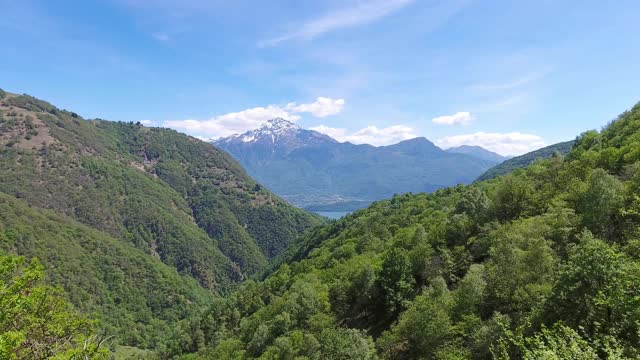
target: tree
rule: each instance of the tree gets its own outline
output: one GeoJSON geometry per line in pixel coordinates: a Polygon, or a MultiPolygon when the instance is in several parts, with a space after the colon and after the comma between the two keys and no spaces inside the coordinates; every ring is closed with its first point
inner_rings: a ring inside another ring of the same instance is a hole
{"type": "Polygon", "coordinates": [[[446,347],[455,335],[455,330],[449,314],[453,304],[453,299],[443,278],[436,278],[432,286],[414,300],[410,308],[400,316],[397,324],[379,338],[377,344],[381,350],[384,358],[392,359],[417,358],[433,358],[438,349],[446,347]]]}
{"type": "Polygon", "coordinates": [[[522,219],[501,226],[491,233],[494,243],[490,250],[490,260],[486,263],[487,285],[487,304],[491,310],[507,314],[516,314],[521,315],[535,306],[551,291],[553,276],[557,268],[557,259],[546,237],[548,231],[544,223],[545,218],[541,216],[526,219],[522,219]]]}
{"type": "Polygon", "coordinates": [[[624,185],[615,177],[609,174],[604,169],[595,169],[589,176],[586,187],[579,195],[577,201],[577,212],[582,215],[582,223],[586,227],[594,234],[605,239],[610,240],[617,238],[621,235],[621,231],[620,227],[621,223],[620,214],[623,207],[625,198],[624,193],[624,185]]]}
{"type": "Polygon", "coordinates": [[[400,311],[404,309],[406,301],[412,298],[414,290],[415,280],[413,276],[413,266],[407,250],[400,248],[391,248],[385,255],[383,260],[382,267],[378,280],[388,311],[392,319],[396,318],[400,311]]]}
{"type": "Polygon", "coordinates": [[[616,348],[608,348],[603,351],[604,357],[600,357],[597,351],[590,342],[582,337],[574,330],[558,322],[551,330],[544,327],[535,336],[525,339],[525,343],[521,346],[522,352],[522,359],[527,360],[567,359],[578,360],[596,360],[603,358],[614,360],[620,360],[624,359],[621,355],[621,350],[616,348]]]}
{"type": "Polygon", "coordinates": [[[486,193],[478,186],[473,186],[466,191],[456,205],[456,213],[460,214],[464,213],[472,219],[474,223],[479,225],[483,223],[488,216],[488,212],[490,203],[486,193]]]}
{"type": "Polygon", "coordinates": [[[453,313],[455,317],[459,318],[467,314],[472,314],[476,312],[478,306],[482,303],[484,296],[487,284],[484,278],[484,266],[480,264],[473,264],[460,282],[454,294],[456,302],[453,313]]]}
{"type": "Polygon", "coordinates": [[[243,343],[237,339],[232,338],[221,341],[213,350],[208,351],[204,351],[202,359],[217,359],[240,360],[245,359],[245,353],[246,353],[243,349],[243,343]]]}
{"type": "MultiPolygon", "coordinates": [[[[572,328],[580,330],[588,340],[597,344],[600,351],[610,342],[609,338],[615,338],[628,345],[628,349],[634,348],[638,343],[640,331],[640,289],[637,285],[637,280],[640,276],[640,267],[626,257],[604,242],[593,237],[590,233],[586,232],[577,246],[570,250],[568,261],[554,286],[552,295],[545,304],[541,323],[553,324],[559,321],[572,328]]],[[[635,356],[639,355],[635,349],[635,356]]]]}
{"type": "Polygon", "coordinates": [[[531,183],[523,176],[518,176],[510,174],[502,178],[499,184],[493,199],[492,210],[494,215],[500,220],[506,221],[516,219],[522,215],[529,213],[532,208],[534,191],[531,183]]]}
{"type": "Polygon", "coordinates": [[[375,359],[375,347],[371,338],[361,331],[354,329],[335,328],[333,329],[326,329],[322,331],[319,337],[320,349],[323,358],[329,359],[360,360],[364,360],[375,359]]]}
{"type": "Polygon", "coordinates": [[[92,322],[74,311],[64,299],[60,290],[42,284],[44,275],[43,268],[35,258],[28,265],[22,257],[0,254],[0,359],[108,359],[108,351],[102,345],[105,341],[92,335],[94,328],[92,322]]]}

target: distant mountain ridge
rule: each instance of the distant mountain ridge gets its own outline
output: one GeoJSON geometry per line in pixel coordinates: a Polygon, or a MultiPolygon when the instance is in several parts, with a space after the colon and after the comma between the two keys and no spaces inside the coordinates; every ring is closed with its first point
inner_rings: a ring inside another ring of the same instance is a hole
{"type": "Polygon", "coordinates": [[[374,201],[389,197],[396,193],[417,192],[431,192],[440,188],[461,183],[469,183],[486,170],[500,162],[495,156],[499,155],[477,149],[471,154],[443,150],[424,137],[406,140],[392,145],[376,147],[368,144],[356,145],[348,142],[342,143],[320,132],[304,129],[286,120],[278,118],[267,122],[257,129],[213,141],[214,145],[228,152],[258,181],[293,204],[306,209],[328,211],[348,211],[363,207],[374,201]],[[496,155],[491,158],[487,153],[496,155]]]}
{"type": "Polygon", "coordinates": [[[446,149],[445,151],[452,153],[466,154],[472,156],[486,160],[493,161],[500,163],[510,158],[511,157],[506,157],[478,146],[462,145],[463,146],[454,147],[446,149]]]}
{"type": "Polygon", "coordinates": [[[481,181],[491,179],[501,175],[504,175],[517,169],[526,167],[538,159],[545,159],[550,157],[557,153],[564,155],[568,154],[571,150],[575,142],[573,140],[555,144],[509,159],[495,166],[488,170],[476,179],[476,181],[481,181]]]}

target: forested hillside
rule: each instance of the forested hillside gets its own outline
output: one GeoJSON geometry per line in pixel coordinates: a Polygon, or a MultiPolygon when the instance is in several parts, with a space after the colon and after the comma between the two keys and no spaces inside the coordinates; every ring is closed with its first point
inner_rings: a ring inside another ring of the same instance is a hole
{"type": "Polygon", "coordinates": [[[567,141],[548,146],[507,160],[491,168],[481,175],[476,181],[480,181],[492,179],[498,176],[507,174],[517,169],[523,168],[540,159],[545,159],[551,157],[556,153],[563,155],[566,155],[571,149],[575,142],[576,141],[567,141]]]}
{"type": "Polygon", "coordinates": [[[18,359],[65,359],[106,360],[110,358],[108,348],[104,345],[109,337],[96,334],[95,323],[78,312],[67,302],[59,289],[46,285],[42,265],[35,259],[28,261],[23,257],[0,254],[0,306],[2,310],[0,318],[0,358],[9,360],[18,359]]]}
{"type": "Polygon", "coordinates": [[[40,210],[29,206],[22,201],[0,192],[0,246],[3,250],[30,258],[38,258],[46,268],[48,282],[62,287],[67,298],[80,311],[93,315],[100,320],[104,333],[117,337],[117,342],[142,347],[155,347],[163,339],[168,339],[175,323],[179,320],[194,315],[213,300],[213,294],[199,286],[193,278],[178,274],[176,270],[164,264],[158,259],[127,243],[48,210],[40,210]]]}
{"type": "Polygon", "coordinates": [[[51,284],[62,286],[69,300],[82,311],[95,312],[103,328],[121,343],[143,347],[157,347],[161,339],[168,338],[178,319],[183,319],[218,295],[228,292],[237,282],[262,269],[300,233],[322,221],[319,217],[295,208],[274,195],[250,178],[234,160],[209,144],[167,129],[147,128],[139,124],[83,119],[78,115],[27,95],[16,95],[0,91],[0,250],[41,259],[51,284]]]}
{"type": "Polygon", "coordinates": [[[260,282],[250,281],[225,299],[217,300],[204,314],[181,324],[182,335],[172,342],[165,356],[188,354],[184,359],[376,359],[638,359],[640,352],[640,104],[598,133],[592,130],[580,135],[568,156],[557,155],[534,163],[525,169],[490,181],[444,189],[432,194],[401,195],[356,212],[336,222],[317,228],[292,246],[274,271],[260,282]]]}

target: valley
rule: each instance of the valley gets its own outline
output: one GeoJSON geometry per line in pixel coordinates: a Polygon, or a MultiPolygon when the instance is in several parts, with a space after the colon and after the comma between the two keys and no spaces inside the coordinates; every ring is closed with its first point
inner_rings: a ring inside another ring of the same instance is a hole
{"type": "MultiPolygon", "coordinates": [[[[640,221],[639,194],[640,104],[599,131],[586,131],[573,142],[560,144],[509,160],[490,172],[490,179],[414,193],[395,194],[359,210],[342,212],[323,209],[331,220],[296,209],[249,177],[235,160],[212,145],[171,130],[146,127],[140,124],[86,119],[33,97],[3,92],[0,101],[0,201],[0,267],[7,289],[14,289],[21,276],[33,276],[29,291],[15,293],[25,305],[51,301],[50,311],[83,325],[73,330],[66,321],[50,322],[48,326],[73,331],[63,351],[95,359],[119,358],[180,359],[316,358],[365,359],[430,358],[442,359],[537,358],[549,352],[564,351],[569,360],[580,354],[603,354],[621,359],[637,358],[639,262],[637,248],[640,221]],[[50,299],[37,297],[43,292],[54,294],[50,299]]],[[[449,154],[422,138],[383,148],[404,159],[410,153],[428,162],[432,157],[468,161],[465,154],[449,154]]],[[[26,325],[19,334],[31,339],[42,336],[26,325]]],[[[39,320],[46,315],[29,306],[26,311],[39,320]]],[[[308,135],[323,143],[334,142],[317,134],[308,135]]],[[[454,151],[487,153],[478,149],[461,148],[454,151]]],[[[36,350],[26,347],[13,350],[17,353],[36,350]]],[[[42,337],[44,345],[57,336],[42,337]]],[[[386,155],[375,155],[382,165],[386,155]]]]}
{"type": "Polygon", "coordinates": [[[640,1],[305,0],[237,1],[177,0],[0,0],[0,330],[0,360],[640,360],[640,91],[640,46],[640,1]]]}

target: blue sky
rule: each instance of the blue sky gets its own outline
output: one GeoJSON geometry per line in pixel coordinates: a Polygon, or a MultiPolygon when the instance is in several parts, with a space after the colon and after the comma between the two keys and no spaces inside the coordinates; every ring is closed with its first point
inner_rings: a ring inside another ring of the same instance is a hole
{"type": "Polygon", "coordinates": [[[573,138],[583,130],[599,128],[640,99],[640,49],[637,38],[640,33],[640,2],[636,0],[597,1],[441,0],[274,0],[270,1],[174,0],[0,0],[0,37],[3,43],[0,58],[0,87],[13,92],[25,92],[92,118],[133,121],[171,127],[195,136],[217,137],[254,128],[269,117],[281,116],[346,141],[384,145],[415,136],[424,136],[444,147],[465,144],[481,145],[503,154],[519,154],[544,145],[573,138]]]}

